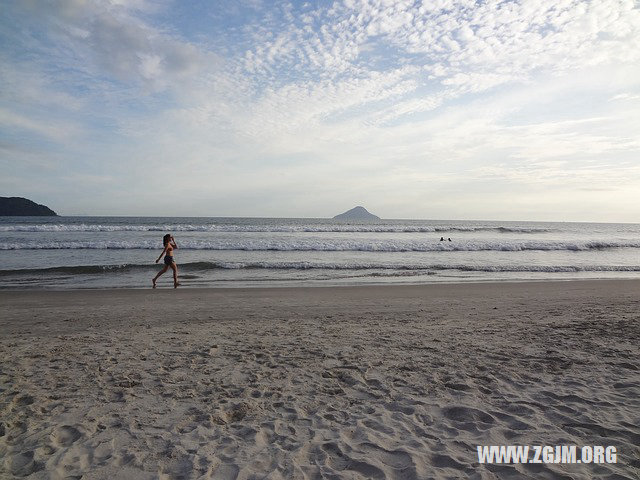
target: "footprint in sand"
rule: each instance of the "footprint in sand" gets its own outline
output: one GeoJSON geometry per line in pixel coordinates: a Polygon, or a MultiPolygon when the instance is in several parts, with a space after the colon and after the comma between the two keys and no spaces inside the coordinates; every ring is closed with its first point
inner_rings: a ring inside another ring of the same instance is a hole
{"type": "MultiPolygon", "coordinates": [[[[17,420],[12,423],[8,424],[8,429],[6,432],[6,438],[3,439],[7,445],[14,445],[19,443],[22,436],[27,430],[27,426],[25,422],[17,420]]],[[[4,426],[3,431],[4,433],[4,426]]]]}
{"type": "Polygon", "coordinates": [[[236,479],[238,475],[239,469],[237,465],[233,464],[221,464],[214,470],[210,472],[212,476],[209,478],[214,478],[223,480],[227,480],[236,479]]]}
{"type": "Polygon", "coordinates": [[[56,450],[53,446],[46,444],[45,444],[36,449],[35,454],[36,452],[36,456],[40,458],[44,457],[49,456],[56,452],[56,450]]]}
{"type": "Polygon", "coordinates": [[[36,465],[34,461],[34,451],[28,451],[12,455],[6,456],[4,463],[5,468],[13,475],[18,476],[28,476],[36,470],[36,465]]]}
{"type": "Polygon", "coordinates": [[[466,431],[485,430],[492,427],[495,423],[495,418],[491,415],[483,411],[474,408],[463,406],[450,406],[442,409],[443,416],[451,421],[457,428],[462,429],[466,431]]]}
{"type": "Polygon", "coordinates": [[[71,426],[65,425],[55,429],[51,434],[51,438],[54,443],[59,446],[66,447],[71,445],[81,437],[81,433],[75,428],[71,426]]]}
{"type": "Polygon", "coordinates": [[[230,423],[236,422],[242,420],[246,416],[250,409],[249,405],[245,403],[240,403],[232,406],[230,410],[226,412],[227,422],[230,423]]]}
{"type": "Polygon", "coordinates": [[[30,395],[26,394],[16,396],[13,400],[13,403],[18,406],[27,406],[33,404],[35,400],[33,399],[35,398],[30,395]]]}

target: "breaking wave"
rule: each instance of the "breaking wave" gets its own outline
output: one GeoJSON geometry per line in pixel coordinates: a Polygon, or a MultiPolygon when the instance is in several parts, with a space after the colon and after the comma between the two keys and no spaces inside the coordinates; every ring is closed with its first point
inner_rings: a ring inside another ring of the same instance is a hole
{"type": "Polygon", "coordinates": [[[342,232],[363,233],[426,233],[467,232],[526,233],[544,233],[553,231],[553,229],[526,227],[484,226],[441,226],[419,225],[359,224],[284,225],[250,225],[216,224],[202,225],[180,224],[150,225],[113,225],[91,224],[33,224],[31,225],[16,225],[0,226],[0,232],[147,232],[275,232],[281,232],[338,233],[342,232]]]}
{"type": "MultiPolygon", "coordinates": [[[[510,252],[529,251],[585,251],[630,248],[640,248],[640,241],[621,241],[617,242],[599,241],[523,241],[513,240],[501,242],[483,241],[471,241],[451,242],[386,240],[380,241],[356,239],[285,239],[264,239],[224,240],[188,240],[179,242],[181,250],[253,251],[302,251],[345,252],[352,251],[375,252],[437,252],[492,251],[510,252]]],[[[0,243],[0,250],[119,250],[162,249],[161,244],[154,240],[121,240],[104,241],[21,241],[0,243]]]]}
{"type": "MultiPolygon", "coordinates": [[[[383,275],[407,275],[409,271],[416,275],[422,274],[427,275],[435,272],[453,270],[473,272],[528,272],[551,273],[592,272],[640,272],[640,265],[588,265],[584,266],[570,265],[484,265],[440,264],[418,265],[350,262],[337,263],[303,262],[195,262],[180,264],[181,271],[194,272],[202,272],[220,269],[234,270],[249,269],[284,270],[347,270],[360,271],[369,270],[371,276],[380,276],[379,271],[388,272],[383,275]]],[[[122,264],[118,265],[96,265],[66,266],[35,269],[0,270],[0,276],[61,274],[74,275],[88,275],[132,272],[136,271],[157,270],[158,266],[154,264],[122,264]]]]}

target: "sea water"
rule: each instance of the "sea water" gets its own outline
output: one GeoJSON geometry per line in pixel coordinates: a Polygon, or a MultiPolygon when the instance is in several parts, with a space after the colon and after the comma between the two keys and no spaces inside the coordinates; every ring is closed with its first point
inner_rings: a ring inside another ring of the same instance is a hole
{"type": "MultiPolygon", "coordinates": [[[[172,233],[179,247],[175,254],[182,284],[186,287],[225,287],[457,282],[474,281],[585,279],[592,278],[640,278],[640,224],[550,223],[533,222],[410,220],[344,221],[326,219],[237,218],[64,217],[0,217],[0,248],[3,260],[0,269],[0,288],[88,288],[151,287],[151,279],[163,265],[154,263],[162,251],[162,235],[172,233]]],[[[173,286],[170,270],[159,281],[160,288],[173,286]]]]}

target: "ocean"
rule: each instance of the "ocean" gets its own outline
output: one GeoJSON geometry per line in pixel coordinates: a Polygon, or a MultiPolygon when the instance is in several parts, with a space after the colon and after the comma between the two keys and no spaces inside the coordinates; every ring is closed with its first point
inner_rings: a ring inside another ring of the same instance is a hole
{"type": "MultiPolygon", "coordinates": [[[[0,217],[0,248],[3,260],[0,270],[0,289],[151,288],[151,279],[163,265],[154,263],[162,251],[162,235],[172,233],[179,247],[175,254],[183,287],[313,286],[488,281],[558,280],[608,278],[640,278],[640,224],[630,224],[417,220],[339,221],[329,219],[145,217],[0,217]]],[[[172,288],[171,271],[159,279],[158,288],[172,288]]]]}

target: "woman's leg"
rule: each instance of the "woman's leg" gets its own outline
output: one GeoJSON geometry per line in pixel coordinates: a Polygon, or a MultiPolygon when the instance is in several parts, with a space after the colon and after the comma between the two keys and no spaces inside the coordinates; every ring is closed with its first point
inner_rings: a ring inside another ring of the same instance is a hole
{"type": "Polygon", "coordinates": [[[152,279],[153,287],[154,288],[156,288],[156,282],[159,277],[168,270],[168,266],[166,264],[157,275],[152,279]]]}
{"type": "Polygon", "coordinates": [[[174,288],[177,288],[180,284],[178,281],[178,273],[177,266],[175,262],[171,262],[171,267],[173,271],[174,284],[174,288]]]}

